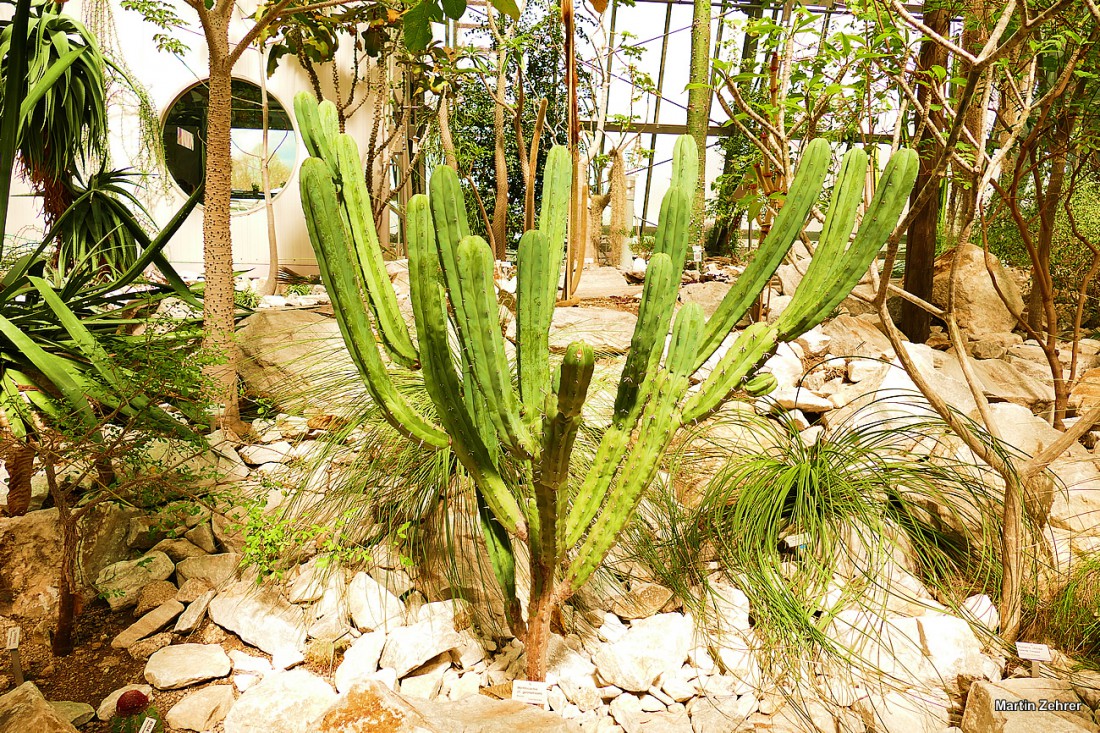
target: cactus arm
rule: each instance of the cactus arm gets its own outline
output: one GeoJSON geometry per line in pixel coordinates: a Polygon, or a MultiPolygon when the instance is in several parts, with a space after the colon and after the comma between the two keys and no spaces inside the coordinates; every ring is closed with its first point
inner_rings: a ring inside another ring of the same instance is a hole
{"type": "Polygon", "coordinates": [[[303,91],[294,96],[293,103],[296,120],[304,143],[310,156],[316,158],[322,158],[322,152],[318,141],[319,127],[317,108],[317,104],[312,94],[303,91]]]}
{"type": "Polygon", "coordinates": [[[530,432],[520,416],[519,405],[511,379],[511,373],[505,351],[493,281],[493,256],[489,245],[481,237],[471,236],[463,239],[458,248],[456,260],[461,297],[465,305],[465,338],[475,379],[488,404],[490,414],[502,443],[520,458],[528,458],[536,452],[530,432]]]}
{"type": "Polygon", "coordinates": [[[478,515],[483,537],[494,575],[503,592],[505,618],[513,630],[522,628],[521,609],[516,590],[515,556],[507,529],[489,505],[480,487],[475,487],[475,493],[478,509],[478,515]]]}
{"type": "MultiPolygon", "coordinates": [[[[601,563],[638,504],[645,489],[652,481],[660,462],[673,436],[682,424],[678,404],[690,385],[691,365],[704,329],[704,317],[700,307],[693,303],[683,307],[677,314],[666,364],[656,379],[655,394],[642,413],[637,441],[628,457],[615,486],[585,537],[579,550],[568,567],[563,584],[567,588],[579,588],[601,563]]],[[[606,483],[603,487],[605,492],[610,487],[606,483]]]]}
{"type": "Polygon", "coordinates": [[[443,295],[439,283],[439,260],[426,197],[418,194],[410,200],[407,215],[411,296],[417,330],[421,340],[421,355],[426,387],[445,428],[452,438],[452,448],[477,485],[493,514],[504,528],[522,537],[526,535],[526,526],[521,509],[497,470],[486,445],[482,439],[472,414],[467,407],[454,365],[448,341],[449,330],[443,295]]]}
{"type": "Polygon", "coordinates": [[[520,241],[518,257],[517,364],[521,397],[525,413],[529,416],[537,415],[550,388],[549,347],[548,340],[554,305],[553,295],[559,268],[554,266],[551,257],[552,253],[546,234],[537,230],[525,232],[520,241]]]}
{"type": "Polygon", "coordinates": [[[887,165],[879,182],[879,186],[853,241],[844,254],[829,261],[825,260],[813,261],[789,306],[793,309],[789,316],[785,310],[777,322],[780,340],[790,340],[821,322],[855,287],[897,223],[906,205],[919,168],[919,157],[915,151],[903,148],[893,155],[887,165]]]}
{"type": "MultiPolygon", "coordinates": [[[[666,364],[656,378],[653,399],[648,400],[640,416],[638,438],[619,474],[614,490],[609,492],[615,471],[603,474],[606,480],[591,487],[590,491],[607,497],[587,534],[565,577],[565,588],[579,588],[601,562],[641,498],[642,492],[650,484],[670,441],[682,423],[677,405],[690,386],[690,368],[704,328],[704,316],[698,304],[687,304],[677,314],[666,364]]],[[[588,521],[572,530],[566,529],[566,541],[571,547],[577,540],[569,541],[587,528],[588,521]]]]}
{"type": "Polygon", "coordinates": [[[672,160],[672,173],[670,187],[679,188],[690,196],[694,193],[698,181],[699,159],[700,153],[694,138],[685,134],[677,137],[674,146],[672,160]]]}
{"type": "Polygon", "coordinates": [[[323,160],[334,172],[336,163],[335,138],[338,133],[338,123],[335,117],[335,106],[328,102],[317,103],[314,97],[307,92],[301,92],[294,97],[295,114],[305,143],[311,156],[323,160]]]}
{"type": "Polygon", "coordinates": [[[668,254],[672,260],[677,286],[684,266],[690,232],[691,210],[691,199],[688,193],[679,188],[669,188],[662,201],[654,243],[654,254],[661,253],[668,254]]]}
{"type": "Polygon", "coordinates": [[[400,312],[394,290],[385,267],[375,227],[369,195],[361,168],[358,149],[353,139],[347,135],[338,135],[335,141],[336,159],[341,185],[340,196],[347,218],[356,256],[365,278],[366,292],[371,304],[378,330],[384,344],[394,360],[408,368],[416,368],[418,357],[405,321],[400,312]]]}
{"type": "Polygon", "coordinates": [[[414,410],[395,388],[380,354],[361,295],[360,274],[357,269],[346,266],[350,254],[348,233],[343,223],[338,206],[335,185],[328,167],[321,159],[310,158],[303,163],[300,175],[300,184],[309,235],[315,249],[323,280],[332,297],[335,314],[345,342],[371,396],[382,409],[387,421],[410,440],[439,448],[447,446],[450,442],[446,434],[414,410]]]}
{"type": "Polygon", "coordinates": [[[784,204],[778,213],[771,229],[753,259],[731,289],[725,295],[718,308],[708,321],[706,331],[695,365],[697,369],[709,359],[736,324],[744,315],[771,278],[803,228],[814,204],[818,200],[829,165],[830,153],[828,142],[816,138],[807,147],[798,167],[784,204]]]}
{"type": "Polygon", "coordinates": [[[664,252],[653,255],[647,267],[637,322],[620,379],[614,407],[614,423],[621,426],[637,402],[639,389],[646,378],[651,375],[654,359],[660,358],[675,303],[678,283],[671,257],[664,252]]]}
{"type": "Polygon", "coordinates": [[[854,229],[859,208],[862,202],[868,164],[868,155],[862,148],[853,148],[845,154],[831,197],[814,257],[823,260],[827,263],[834,263],[847,247],[854,229]]]}
{"type": "Polygon", "coordinates": [[[553,146],[548,154],[542,181],[542,200],[537,229],[546,235],[551,273],[550,281],[547,285],[547,296],[551,303],[555,301],[560,279],[562,262],[564,256],[566,231],[569,213],[570,196],[572,183],[572,159],[568,148],[564,146],[553,146]]]}
{"type": "Polygon", "coordinates": [[[682,414],[685,423],[697,422],[708,417],[723,404],[732,392],[739,387],[745,378],[773,353],[777,344],[775,327],[760,323],[754,323],[744,330],[701,385],[698,391],[687,400],[682,414]]]}
{"type": "Polygon", "coordinates": [[[457,173],[448,166],[440,166],[434,170],[429,183],[430,194],[429,201],[437,239],[438,254],[446,285],[455,313],[455,319],[461,338],[465,322],[465,312],[458,280],[456,256],[460,241],[470,234],[464,201],[457,173]]]}
{"type": "Polygon", "coordinates": [[[547,568],[555,567],[561,551],[559,544],[559,491],[568,478],[570,460],[576,435],[581,422],[581,412],[594,369],[594,353],[590,346],[582,342],[573,342],[567,348],[560,372],[560,383],[556,398],[552,396],[547,399],[557,403],[544,419],[543,446],[533,484],[540,526],[538,552],[540,562],[547,568]]]}

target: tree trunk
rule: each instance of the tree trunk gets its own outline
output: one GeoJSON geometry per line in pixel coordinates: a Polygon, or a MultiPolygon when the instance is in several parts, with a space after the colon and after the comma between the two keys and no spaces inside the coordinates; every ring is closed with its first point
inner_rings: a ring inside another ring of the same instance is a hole
{"type": "Polygon", "coordinates": [[[78,600],[74,593],[73,567],[77,548],[76,524],[71,515],[68,496],[65,491],[58,483],[51,454],[47,453],[44,460],[44,466],[49,491],[58,510],[58,519],[62,540],[61,554],[59,568],[59,588],[57,624],[51,640],[51,650],[55,657],[64,657],[71,653],[73,648],[72,635],[78,608],[78,600]]]}
{"type": "MultiPolygon", "coordinates": [[[[940,195],[934,195],[928,199],[927,203],[914,217],[907,232],[903,286],[906,291],[926,301],[931,302],[933,282],[933,272],[940,216],[940,195]]],[[[920,155],[920,168],[910,201],[915,201],[923,188],[929,185],[939,186],[941,182],[930,175],[938,152],[933,131],[942,127],[942,112],[929,112],[929,122],[923,127],[917,148],[920,155]]],[[[930,313],[907,300],[903,300],[899,324],[900,329],[913,343],[922,343],[928,340],[930,328],[930,313]]],[[[916,76],[924,75],[929,84],[933,82],[929,70],[934,66],[945,66],[947,62],[947,51],[932,40],[925,40],[921,47],[916,76]]],[[[945,10],[936,9],[927,11],[923,21],[933,30],[941,35],[948,30],[949,16],[945,10]]],[[[927,84],[921,84],[917,93],[921,106],[927,109],[934,98],[927,84]]]]}
{"type": "Polygon", "coordinates": [[[711,28],[711,0],[694,0],[691,40],[688,98],[686,121],[687,133],[695,139],[699,155],[699,176],[693,200],[693,209],[690,244],[701,244],[705,218],[706,156],[710,109],[712,96],[709,81],[711,69],[710,58],[711,28]]]}
{"type": "Polygon", "coordinates": [[[209,12],[208,17],[210,28],[207,35],[212,44],[209,50],[209,99],[207,113],[207,128],[203,231],[205,288],[204,293],[204,348],[222,358],[223,362],[211,368],[214,401],[223,406],[218,424],[238,432],[244,432],[239,416],[236,362],[237,358],[234,340],[234,302],[233,257],[230,226],[231,176],[231,121],[232,116],[231,69],[228,59],[228,18],[217,12],[209,12]]]}
{"type": "Polygon", "coordinates": [[[28,511],[32,493],[31,486],[31,480],[33,473],[33,463],[36,451],[33,447],[25,443],[14,443],[5,451],[4,462],[9,476],[8,485],[7,511],[9,516],[22,516],[28,511]]]}
{"type": "Polygon", "coordinates": [[[503,48],[497,50],[498,56],[498,71],[496,83],[496,99],[494,114],[494,158],[496,182],[496,191],[492,222],[492,230],[493,246],[496,259],[501,260],[506,259],[507,241],[507,227],[509,196],[508,175],[505,141],[505,108],[503,104],[506,88],[507,54],[503,48]]]}
{"type": "MultiPolygon", "coordinates": [[[[266,82],[267,54],[266,44],[260,43],[260,79],[262,123],[261,160],[261,173],[266,215],[269,250],[269,264],[268,275],[264,290],[264,295],[275,295],[278,283],[279,258],[273,205],[272,201],[269,159],[269,121],[270,107],[266,82]]],[[[341,118],[341,131],[343,131],[343,118],[341,118]]]]}

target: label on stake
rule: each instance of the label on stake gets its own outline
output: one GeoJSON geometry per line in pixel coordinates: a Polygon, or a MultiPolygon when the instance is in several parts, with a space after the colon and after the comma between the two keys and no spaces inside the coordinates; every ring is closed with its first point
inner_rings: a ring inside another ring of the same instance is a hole
{"type": "Polygon", "coordinates": [[[1049,662],[1053,660],[1050,648],[1048,645],[1036,643],[1017,642],[1015,643],[1018,655],[1022,659],[1037,661],[1049,662]]]}
{"type": "Polygon", "coordinates": [[[14,627],[9,629],[8,628],[6,640],[6,650],[15,650],[19,647],[21,636],[21,627],[14,627]]]}
{"type": "Polygon", "coordinates": [[[544,682],[523,680],[514,680],[512,687],[512,699],[520,701],[528,704],[541,706],[545,710],[548,706],[548,683],[544,682]]]}
{"type": "Polygon", "coordinates": [[[153,733],[157,721],[154,718],[146,717],[143,721],[138,733],[153,733]]]}

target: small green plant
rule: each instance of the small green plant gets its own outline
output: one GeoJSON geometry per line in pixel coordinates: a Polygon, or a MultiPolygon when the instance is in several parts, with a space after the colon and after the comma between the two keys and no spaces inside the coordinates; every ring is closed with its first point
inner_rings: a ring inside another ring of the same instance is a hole
{"type": "Polygon", "coordinates": [[[255,290],[249,287],[243,289],[234,291],[234,303],[241,308],[252,310],[258,307],[261,301],[261,295],[255,290]]]}
{"type": "Polygon", "coordinates": [[[258,572],[257,582],[268,578],[283,579],[292,561],[304,550],[317,555],[319,567],[344,566],[354,567],[370,563],[371,557],[365,546],[348,540],[347,533],[356,518],[354,512],[348,511],[332,522],[321,523],[311,522],[306,518],[282,516],[273,516],[265,511],[261,503],[252,503],[243,522],[231,530],[242,529],[244,536],[241,565],[255,567],[258,572]]]}
{"type": "Polygon", "coordinates": [[[1066,653],[1080,657],[1086,664],[1100,668],[1100,553],[1083,557],[1073,570],[1068,581],[1052,597],[1044,601],[1033,597],[1025,603],[1029,608],[1031,618],[1029,638],[1044,639],[1066,653]]]}
{"type": "Polygon", "coordinates": [[[308,283],[304,282],[299,282],[297,283],[292,283],[286,286],[285,291],[286,295],[306,296],[311,294],[312,290],[312,286],[308,283]]]}
{"type": "Polygon", "coordinates": [[[968,595],[986,593],[996,597],[1000,583],[999,547],[1001,498],[962,461],[955,459],[948,427],[915,399],[891,394],[890,409],[906,404],[907,418],[879,419],[880,402],[870,403],[808,445],[785,413],[772,419],[744,410],[704,428],[677,453],[675,466],[690,477],[691,468],[720,457],[718,472],[695,493],[678,493],[672,486],[684,476],[655,492],[622,541],[628,557],[642,563],[660,582],[672,589],[701,620],[714,613],[712,580],[719,575],[749,597],[756,638],[764,645],[774,679],[800,677],[806,659],[834,658],[870,666],[829,637],[830,621],[851,608],[884,616],[890,611],[946,606],[957,610],[968,595]]]}

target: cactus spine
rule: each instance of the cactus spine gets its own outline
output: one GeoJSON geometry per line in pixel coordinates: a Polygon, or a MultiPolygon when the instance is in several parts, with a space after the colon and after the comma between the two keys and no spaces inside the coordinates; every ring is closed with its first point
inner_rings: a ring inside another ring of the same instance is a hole
{"type": "Polygon", "coordinates": [[[689,240],[690,200],[698,172],[698,154],[692,139],[683,135],[675,145],[672,184],[662,203],[655,248],[644,283],[638,321],[620,379],[613,410],[591,466],[582,478],[571,473],[570,461],[594,367],[593,350],[581,341],[569,345],[552,380],[548,336],[563,259],[571,176],[569,151],[559,146],[550,151],[544,173],[542,206],[537,228],[520,238],[516,351],[517,393],[500,327],[488,244],[470,233],[457,174],[443,165],[432,174],[428,196],[413,196],[407,214],[411,294],[419,352],[402,339],[393,295],[370,220],[369,201],[353,162],[359,160],[352,139],[335,133],[331,110],[300,94],[294,105],[311,157],[302,166],[301,184],[309,231],[349,350],[373,398],[402,433],[430,449],[450,448],[474,481],[486,544],[516,630],[523,628],[516,601],[512,538],[528,543],[532,583],[527,629],[528,677],[539,680],[545,672],[549,620],[555,606],[578,590],[600,565],[652,481],[678,428],[710,416],[739,389],[757,396],[775,389],[775,377],[756,372],[777,346],[819,323],[856,284],[898,220],[916,173],[916,154],[903,150],[891,159],[867,214],[852,239],[868,159],[861,150],[847,153],[834,191],[818,251],[788,309],[775,324],[755,323],[740,333],[691,395],[691,378],[722,345],[798,237],[821,190],[831,160],[828,144],[817,139],[808,145],[785,203],[758,254],[709,320],[691,303],[673,315],[689,240]],[[395,389],[378,347],[381,342],[392,361],[421,368],[439,427],[411,408],[395,389]]]}

